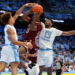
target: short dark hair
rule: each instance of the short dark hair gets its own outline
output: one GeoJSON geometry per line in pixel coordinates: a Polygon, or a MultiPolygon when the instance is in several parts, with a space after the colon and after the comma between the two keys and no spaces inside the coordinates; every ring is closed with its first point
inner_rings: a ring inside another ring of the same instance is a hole
{"type": "Polygon", "coordinates": [[[2,13],[4,14],[0,15],[1,23],[4,24],[8,24],[8,22],[11,16],[11,12],[5,12],[7,13],[2,13]]]}
{"type": "MultiPolygon", "coordinates": [[[[54,23],[53,20],[51,18],[47,18],[48,19],[52,22],[52,25],[54,23]]],[[[46,18],[45,18],[46,19],[46,18]]],[[[45,21],[46,21],[46,20],[45,21]]]]}
{"type": "Polygon", "coordinates": [[[54,23],[52,19],[50,19],[52,23],[53,25],[54,23]]]}

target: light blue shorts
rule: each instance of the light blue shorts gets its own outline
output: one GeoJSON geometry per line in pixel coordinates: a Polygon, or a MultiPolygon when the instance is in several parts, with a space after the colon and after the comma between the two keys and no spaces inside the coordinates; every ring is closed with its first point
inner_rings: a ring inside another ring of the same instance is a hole
{"type": "Polygon", "coordinates": [[[5,45],[7,46],[3,46],[1,53],[1,57],[0,62],[2,61],[7,63],[8,64],[12,63],[13,62],[19,62],[19,52],[18,47],[9,45],[5,45]]]}

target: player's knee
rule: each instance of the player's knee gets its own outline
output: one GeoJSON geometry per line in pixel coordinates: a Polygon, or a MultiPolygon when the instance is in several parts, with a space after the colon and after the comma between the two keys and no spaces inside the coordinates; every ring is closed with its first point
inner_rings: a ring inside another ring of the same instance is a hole
{"type": "Polygon", "coordinates": [[[0,72],[2,72],[6,66],[6,63],[4,62],[0,62],[0,72]]]}
{"type": "Polygon", "coordinates": [[[18,62],[14,62],[10,64],[12,68],[13,67],[17,67],[18,66],[18,62]]]}
{"type": "Polygon", "coordinates": [[[16,62],[12,63],[11,62],[11,67],[12,71],[17,71],[18,63],[16,62]]]}

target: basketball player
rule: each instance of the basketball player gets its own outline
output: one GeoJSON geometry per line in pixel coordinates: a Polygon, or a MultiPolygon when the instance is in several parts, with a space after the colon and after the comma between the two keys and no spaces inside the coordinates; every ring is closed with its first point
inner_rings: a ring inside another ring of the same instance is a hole
{"type": "Polygon", "coordinates": [[[46,18],[45,24],[46,25],[42,24],[43,26],[42,30],[39,34],[37,38],[38,38],[37,42],[38,40],[37,44],[39,47],[39,49],[37,53],[37,63],[38,63],[40,67],[40,71],[39,75],[42,75],[43,70],[46,68],[47,68],[47,71],[48,75],[52,75],[51,66],[53,62],[53,56],[52,45],[54,40],[56,36],[62,36],[60,35],[66,36],[75,35],[75,30],[66,32],[61,31],[55,28],[51,27],[53,24],[51,20],[47,19],[46,18]]]}
{"type": "Polygon", "coordinates": [[[14,24],[19,15],[20,15],[25,7],[29,7],[32,5],[30,4],[24,4],[16,13],[14,17],[13,18],[10,12],[7,12],[1,15],[1,21],[5,26],[4,30],[5,38],[5,45],[2,49],[0,63],[0,72],[2,72],[2,71],[6,66],[6,64],[10,64],[12,69],[12,75],[17,75],[17,67],[19,62],[19,58],[18,47],[24,45],[30,48],[32,48],[32,44],[30,42],[26,43],[28,42],[24,42],[18,41],[18,37],[16,31],[16,29],[13,24],[14,24]]]}
{"type": "Polygon", "coordinates": [[[26,74],[27,75],[38,75],[39,73],[39,66],[38,65],[33,63],[27,58],[28,56],[33,57],[37,56],[34,54],[29,54],[28,52],[28,48],[25,46],[21,46],[19,49],[20,61],[20,65],[22,69],[23,69],[26,74]]]}
{"type": "MultiPolygon", "coordinates": [[[[37,36],[38,32],[42,30],[42,25],[40,24],[42,24],[40,20],[40,19],[43,20],[44,16],[45,15],[41,14],[37,13],[38,14],[33,14],[33,16],[31,20],[31,23],[30,21],[27,29],[23,37],[24,39],[23,40],[31,41],[31,42],[33,45],[33,47],[30,51],[31,55],[32,54],[36,53],[36,49],[38,48],[35,43],[35,37],[37,36]]],[[[37,63],[36,62],[37,57],[29,57],[29,61],[30,59],[33,63],[37,63]]],[[[23,14],[23,19],[26,20],[26,16],[24,15],[23,14]],[[25,17],[24,18],[24,16],[25,16],[25,17]]],[[[29,17],[29,19],[30,19],[30,18],[29,17]]]]}

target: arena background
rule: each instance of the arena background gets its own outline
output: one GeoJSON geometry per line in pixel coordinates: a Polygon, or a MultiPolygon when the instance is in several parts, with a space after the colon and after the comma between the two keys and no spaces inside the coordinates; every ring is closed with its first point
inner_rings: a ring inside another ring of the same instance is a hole
{"type": "MultiPolygon", "coordinates": [[[[25,3],[30,3],[30,2],[34,3],[38,3],[42,5],[44,9],[44,13],[46,17],[52,19],[54,22],[53,28],[54,27],[63,31],[75,30],[75,0],[0,0],[0,14],[5,13],[3,12],[9,11],[13,13],[12,15],[14,15],[17,10],[25,3]]],[[[75,35],[71,36],[66,36],[56,37],[55,42],[54,40],[53,48],[55,55],[54,54],[53,72],[55,72],[55,62],[57,61],[57,57],[60,56],[63,63],[63,74],[61,75],[75,75],[75,35]],[[66,62],[64,61],[66,58],[66,62]]],[[[15,24],[15,26],[17,29],[19,37],[19,40],[22,40],[23,38],[23,36],[27,26],[27,23],[20,17],[22,16],[24,12],[25,12],[30,8],[25,8],[25,9],[21,15],[20,15],[15,24]]],[[[0,53],[2,48],[2,47],[4,44],[4,37],[3,30],[4,26],[0,23],[0,53]]],[[[1,75],[10,75],[10,71],[4,70],[1,75]]],[[[18,72],[21,73],[17,75],[25,75],[20,71],[18,72]]],[[[46,75],[46,72],[44,72],[43,75],[46,75]]],[[[32,12],[31,14],[28,16],[32,16],[32,12]]],[[[54,73],[53,75],[55,75],[54,73]]]]}

